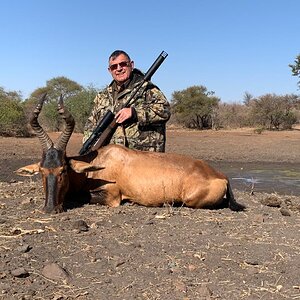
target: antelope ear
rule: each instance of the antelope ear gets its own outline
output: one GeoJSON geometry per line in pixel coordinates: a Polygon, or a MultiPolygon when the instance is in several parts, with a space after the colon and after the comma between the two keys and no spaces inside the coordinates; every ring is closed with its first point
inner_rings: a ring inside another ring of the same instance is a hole
{"type": "Polygon", "coordinates": [[[91,172],[100,170],[105,168],[103,167],[92,165],[86,162],[80,161],[74,159],[70,159],[69,161],[69,165],[75,172],[80,173],[91,172]]]}
{"type": "Polygon", "coordinates": [[[40,171],[40,163],[37,163],[33,164],[22,167],[15,171],[16,174],[22,176],[33,176],[39,173],[40,171]]]}

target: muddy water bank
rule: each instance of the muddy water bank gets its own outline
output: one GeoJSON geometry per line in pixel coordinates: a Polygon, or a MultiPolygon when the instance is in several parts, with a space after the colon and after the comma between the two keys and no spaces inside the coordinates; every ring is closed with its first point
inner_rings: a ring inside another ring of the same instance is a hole
{"type": "Polygon", "coordinates": [[[210,162],[213,166],[227,175],[231,181],[232,188],[247,192],[253,190],[257,192],[277,193],[283,195],[289,195],[300,196],[300,163],[280,163],[258,162],[223,162],[210,162]]]}

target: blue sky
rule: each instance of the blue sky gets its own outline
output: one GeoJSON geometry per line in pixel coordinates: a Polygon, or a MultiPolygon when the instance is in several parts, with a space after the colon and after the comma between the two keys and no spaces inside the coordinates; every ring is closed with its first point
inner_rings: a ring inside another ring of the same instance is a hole
{"type": "Polygon", "coordinates": [[[162,50],[170,54],[151,80],[157,84],[170,100],[173,92],[181,90],[193,85],[204,85],[224,102],[242,102],[245,91],[256,97],[267,93],[284,94],[300,94],[297,85],[298,78],[292,76],[289,66],[300,52],[299,23],[300,0],[202,0],[168,1],[114,0],[108,1],[86,0],[0,0],[0,35],[1,39],[0,54],[0,86],[7,90],[21,91],[24,98],[28,97],[35,89],[46,85],[46,81],[58,76],[64,76],[85,86],[92,85],[101,89],[112,80],[107,70],[108,55],[116,49],[122,49],[128,52],[138,68],[145,72],[162,50]]]}

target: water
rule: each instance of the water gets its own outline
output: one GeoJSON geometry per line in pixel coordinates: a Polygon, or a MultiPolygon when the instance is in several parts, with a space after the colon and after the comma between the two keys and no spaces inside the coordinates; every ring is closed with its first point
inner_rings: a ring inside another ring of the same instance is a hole
{"type": "Polygon", "coordinates": [[[277,193],[283,195],[291,195],[300,196],[300,164],[282,163],[243,163],[238,162],[234,163],[226,162],[213,162],[212,165],[228,176],[231,182],[232,188],[244,191],[251,191],[251,189],[258,192],[277,193]]]}

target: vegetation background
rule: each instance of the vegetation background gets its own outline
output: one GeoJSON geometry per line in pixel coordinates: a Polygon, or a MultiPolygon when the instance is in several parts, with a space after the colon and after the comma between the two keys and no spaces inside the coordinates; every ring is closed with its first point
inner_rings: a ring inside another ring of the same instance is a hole
{"type": "MultiPolygon", "coordinates": [[[[294,125],[300,122],[300,96],[295,94],[279,95],[272,93],[262,95],[258,97],[254,97],[249,93],[245,91],[243,103],[223,103],[220,98],[216,97],[213,91],[209,91],[204,85],[189,87],[183,90],[173,92],[170,100],[172,109],[172,117],[168,125],[178,125],[199,130],[210,129],[254,127],[258,134],[265,130],[283,130],[292,129],[294,125]]],[[[42,95],[47,92],[47,100],[40,117],[41,122],[47,131],[61,131],[62,122],[57,116],[57,102],[62,94],[66,106],[75,118],[76,124],[75,132],[82,132],[93,105],[93,100],[99,90],[92,86],[84,87],[64,76],[53,78],[47,81],[45,86],[34,90],[28,99],[22,99],[21,93],[16,91],[7,91],[0,86],[0,136],[31,136],[31,130],[28,124],[32,109],[42,95]]],[[[294,65],[290,65],[292,76],[300,76],[300,54],[295,58],[294,65]]]]}

